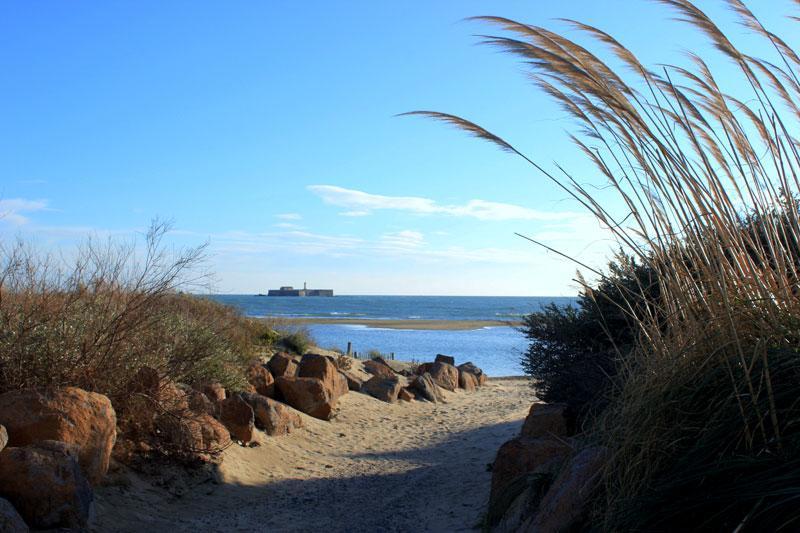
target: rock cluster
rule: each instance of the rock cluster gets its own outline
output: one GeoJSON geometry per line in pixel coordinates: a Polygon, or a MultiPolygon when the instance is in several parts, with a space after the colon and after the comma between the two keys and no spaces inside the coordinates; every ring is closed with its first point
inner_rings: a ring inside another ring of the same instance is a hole
{"type": "Polygon", "coordinates": [[[493,532],[525,532],[568,531],[579,528],[585,514],[585,507],[596,485],[597,477],[604,461],[604,451],[599,448],[588,448],[575,452],[575,441],[571,438],[572,430],[566,406],[559,404],[533,403],[519,436],[501,445],[492,467],[492,482],[487,523],[493,532]]]}

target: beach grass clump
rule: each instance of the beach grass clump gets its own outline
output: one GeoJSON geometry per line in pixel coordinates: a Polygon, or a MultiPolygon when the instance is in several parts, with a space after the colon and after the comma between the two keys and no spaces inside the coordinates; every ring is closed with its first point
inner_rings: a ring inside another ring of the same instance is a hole
{"type": "Polygon", "coordinates": [[[181,289],[195,288],[206,283],[207,277],[202,268],[204,247],[173,252],[165,247],[162,240],[169,228],[165,223],[154,223],[142,243],[88,240],[68,259],[48,256],[21,242],[0,248],[0,391],[33,387],[74,386],[106,394],[113,399],[124,397],[127,384],[143,366],[154,368],[164,377],[182,383],[217,381],[228,387],[237,388],[245,385],[244,368],[253,355],[253,341],[258,327],[235,310],[207,299],[180,293],[181,289]]]}
{"type": "Polygon", "coordinates": [[[587,183],[587,175],[574,176],[563,166],[551,172],[504,139],[461,117],[435,112],[419,112],[457,126],[524,158],[539,172],[595,216],[624,253],[654,273],[660,297],[657,306],[636,305],[645,299],[645,291],[623,285],[577,258],[583,269],[601,280],[616,284],[624,298],[618,307],[632,319],[634,344],[617,362],[618,386],[601,415],[583,437],[587,443],[604,447],[607,453],[590,521],[597,529],[613,531],[727,530],[731,531],[796,530],[800,521],[800,445],[796,393],[800,367],[800,285],[797,248],[800,241],[800,144],[795,137],[800,123],[800,57],[788,43],[769,30],[741,0],[726,1],[745,28],[763,41],[758,53],[772,55],[765,60],[741,50],[717,23],[690,0],[661,0],[686,24],[706,37],[720,58],[737,69],[735,75],[712,60],[712,54],[687,54],[687,64],[647,67],[617,39],[597,28],[575,21],[565,21],[579,38],[497,17],[481,18],[500,29],[484,41],[521,58],[533,80],[580,124],[580,134],[571,138],[594,166],[601,183],[587,183]]]}
{"type": "Polygon", "coordinates": [[[313,340],[309,331],[307,328],[294,326],[296,327],[290,327],[280,332],[280,336],[276,344],[280,347],[293,353],[300,355],[305,354],[313,345],[313,340]]]}

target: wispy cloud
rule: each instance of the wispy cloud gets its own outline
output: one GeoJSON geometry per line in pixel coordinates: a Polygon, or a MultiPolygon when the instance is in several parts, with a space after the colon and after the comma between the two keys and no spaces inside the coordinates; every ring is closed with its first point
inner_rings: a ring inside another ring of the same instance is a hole
{"type": "Polygon", "coordinates": [[[281,220],[301,220],[303,216],[298,213],[283,213],[281,214],[276,214],[275,217],[281,220]]]}
{"type": "Polygon", "coordinates": [[[419,232],[410,230],[403,230],[403,231],[388,233],[382,235],[381,242],[388,245],[405,249],[413,249],[418,248],[424,244],[425,240],[423,234],[419,232]]]}
{"type": "Polygon", "coordinates": [[[31,200],[19,198],[14,198],[10,199],[0,199],[0,221],[4,221],[13,225],[22,225],[30,221],[26,214],[40,211],[47,210],[47,201],[39,199],[35,200],[31,200]]]}
{"type": "Polygon", "coordinates": [[[347,209],[340,214],[347,216],[364,216],[379,210],[387,210],[404,211],[420,215],[431,215],[435,214],[459,217],[470,217],[485,221],[529,220],[546,221],[562,220],[576,216],[573,212],[550,212],[540,211],[512,204],[475,199],[461,205],[453,205],[441,204],[430,198],[407,196],[389,196],[369,193],[362,191],[330,185],[311,185],[306,188],[322,199],[324,203],[347,209]]]}

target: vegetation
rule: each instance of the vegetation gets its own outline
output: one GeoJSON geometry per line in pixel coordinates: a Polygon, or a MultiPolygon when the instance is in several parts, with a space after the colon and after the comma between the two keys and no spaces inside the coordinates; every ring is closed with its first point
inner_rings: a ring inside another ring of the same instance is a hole
{"type": "MultiPolygon", "coordinates": [[[[575,41],[549,30],[495,17],[483,18],[511,35],[489,36],[486,41],[521,58],[531,70],[531,77],[577,121],[586,135],[573,139],[605,180],[602,201],[594,188],[559,166],[559,175],[551,173],[502,138],[463,118],[440,113],[420,112],[458,126],[523,158],[592,213],[635,261],[619,264],[626,274],[606,274],[582,265],[620,295],[618,311],[601,310],[602,321],[593,320],[591,306],[561,313],[551,309],[527,325],[530,331],[550,334],[552,343],[535,348],[551,359],[529,369],[550,382],[549,365],[570,364],[565,354],[571,340],[554,332],[572,329],[585,337],[599,323],[625,316],[624,324],[631,324],[629,348],[615,346],[617,387],[584,438],[587,443],[604,446],[609,452],[591,522],[603,530],[795,530],[800,519],[795,503],[800,495],[800,441],[796,387],[800,373],[800,292],[797,248],[800,237],[800,211],[794,198],[800,190],[800,145],[794,137],[800,117],[800,56],[738,0],[726,1],[741,21],[774,52],[772,60],[762,60],[740,50],[715,22],[689,0],[663,0],[738,68],[739,77],[715,75],[715,65],[692,53],[688,65],[647,68],[631,51],[602,30],[571,20],[568,25],[612,53],[608,60],[575,41]],[[631,288],[625,280],[639,280],[634,264],[653,274],[659,299],[649,306],[648,286],[631,288]]],[[[576,343],[578,374],[595,353],[610,353],[583,341],[576,343]]],[[[578,386],[578,405],[593,402],[594,392],[578,386]]]]}

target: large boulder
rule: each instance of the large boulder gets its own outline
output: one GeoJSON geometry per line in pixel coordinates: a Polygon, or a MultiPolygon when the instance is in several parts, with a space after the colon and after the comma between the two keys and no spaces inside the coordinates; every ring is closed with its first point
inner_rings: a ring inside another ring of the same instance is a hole
{"type": "Polygon", "coordinates": [[[254,417],[253,408],[238,393],[224,400],[219,404],[220,410],[220,420],[230,433],[232,437],[246,443],[253,441],[254,417]]]}
{"type": "Polygon", "coordinates": [[[546,493],[541,502],[536,513],[523,530],[527,532],[558,531],[569,531],[580,525],[586,514],[586,505],[597,487],[606,456],[605,448],[598,447],[590,447],[579,452],[573,457],[569,461],[556,478],[546,493]]]}
{"type": "Polygon", "coordinates": [[[449,364],[441,362],[435,362],[432,366],[429,372],[435,383],[446,390],[455,391],[459,385],[459,372],[455,367],[449,364]]]}
{"type": "Polygon", "coordinates": [[[357,392],[361,391],[364,381],[358,376],[354,373],[349,371],[344,370],[340,370],[340,372],[345,379],[349,390],[357,392]]]}
{"type": "Polygon", "coordinates": [[[471,362],[467,362],[457,366],[459,373],[467,373],[472,374],[475,378],[477,382],[478,386],[483,386],[487,382],[488,378],[484,372],[478,367],[471,362]]]}
{"type": "Polygon", "coordinates": [[[570,450],[568,443],[560,440],[549,438],[540,438],[518,437],[503,444],[498,451],[492,467],[492,477],[490,497],[490,507],[495,507],[498,500],[506,498],[506,490],[517,479],[533,473],[551,474],[555,472],[561,463],[568,457],[570,450]]]}
{"type": "Polygon", "coordinates": [[[10,502],[4,498],[0,498],[0,531],[6,533],[28,533],[29,529],[22,518],[10,502]]]}
{"type": "Polygon", "coordinates": [[[377,358],[364,361],[363,366],[365,371],[375,376],[390,377],[396,375],[395,371],[381,358],[377,358]]]}
{"type": "Polygon", "coordinates": [[[253,362],[249,367],[247,371],[247,377],[248,381],[255,389],[258,394],[269,397],[273,397],[275,388],[273,376],[267,368],[259,362],[253,362]]]}
{"type": "Polygon", "coordinates": [[[294,409],[272,399],[258,394],[253,394],[243,393],[242,398],[252,407],[255,417],[255,424],[257,428],[265,431],[268,435],[273,436],[286,435],[296,428],[302,427],[303,423],[299,414],[294,409]]]}
{"type": "Polygon", "coordinates": [[[112,449],[116,440],[116,414],[109,399],[103,395],[72,387],[53,389],[31,389],[12,391],[0,395],[0,423],[7,428],[9,437],[8,446],[19,447],[30,445],[45,440],[55,440],[79,446],[79,462],[87,478],[94,484],[99,483],[107,472],[112,449]]]}
{"type": "Polygon", "coordinates": [[[205,413],[214,416],[219,416],[219,404],[211,401],[208,396],[201,392],[196,390],[192,390],[187,393],[187,399],[189,410],[198,413],[205,413]]]}
{"type": "Polygon", "coordinates": [[[439,362],[448,364],[452,366],[455,366],[455,358],[452,356],[450,356],[442,354],[437,354],[435,358],[435,362],[439,362]]]}
{"type": "Polygon", "coordinates": [[[279,377],[295,377],[298,375],[299,367],[294,358],[287,354],[283,353],[278,353],[271,357],[267,364],[268,368],[275,379],[279,377]]]}
{"type": "Polygon", "coordinates": [[[439,387],[438,387],[429,373],[425,373],[415,378],[410,387],[419,393],[418,394],[424,399],[433,402],[444,402],[445,399],[443,394],[439,387]]]}
{"type": "Polygon", "coordinates": [[[319,419],[329,420],[335,415],[337,399],[329,388],[320,379],[307,377],[279,377],[275,382],[287,404],[302,412],[319,419]]]}
{"type": "Polygon", "coordinates": [[[217,403],[222,401],[226,399],[227,395],[225,388],[218,382],[214,382],[203,385],[200,389],[212,402],[217,403]]]}
{"type": "Polygon", "coordinates": [[[521,436],[532,437],[544,437],[548,436],[565,437],[569,435],[568,429],[567,408],[566,404],[549,404],[538,402],[532,405],[526,418],[521,431],[521,436]]]}
{"type": "Polygon", "coordinates": [[[167,413],[160,415],[155,421],[164,446],[186,458],[208,461],[214,455],[221,452],[231,444],[231,438],[230,433],[223,424],[207,413],[190,411],[178,417],[167,413]]]}
{"type": "Polygon", "coordinates": [[[345,394],[349,391],[347,380],[339,371],[332,359],[323,355],[309,353],[303,356],[300,365],[298,376],[302,378],[319,378],[330,391],[333,398],[336,399],[345,394]]]}
{"type": "Polygon", "coordinates": [[[459,371],[459,387],[463,389],[468,392],[472,392],[475,391],[478,385],[477,380],[474,375],[470,373],[464,372],[459,371]]]}
{"type": "Polygon", "coordinates": [[[398,396],[398,400],[409,402],[414,400],[415,396],[407,387],[403,387],[399,392],[398,396]]]}
{"type": "Polygon", "coordinates": [[[23,447],[8,447],[0,453],[0,495],[11,503],[29,526],[39,529],[64,528],[82,530],[87,527],[93,504],[93,491],[79,464],[78,445],[49,440],[41,440],[35,444],[23,447]]]}
{"type": "Polygon", "coordinates": [[[393,403],[397,401],[402,386],[397,375],[386,377],[376,375],[363,384],[362,391],[384,402],[393,403]]]}
{"type": "Polygon", "coordinates": [[[433,363],[429,362],[425,363],[421,363],[417,366],[415,374],[420,375],[429,372],[433,365],[433,363]]]}

